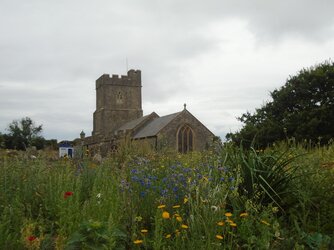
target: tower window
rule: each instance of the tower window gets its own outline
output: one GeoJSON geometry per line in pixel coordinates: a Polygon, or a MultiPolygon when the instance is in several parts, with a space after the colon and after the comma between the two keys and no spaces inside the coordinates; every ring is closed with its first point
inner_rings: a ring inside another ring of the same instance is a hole
{"type": "Polygon", "coordinates": [[[116,98],[116,103],[120,104],[123,103],[123,96],[121,92],[118,92],[116,98]]]}
{"type": "Polygon", "coordinates": [[[191,128],[187,125],[183,125],[178,131],[177,137],[178,147],[178,152],[181,153],[186,153],[192,151],[193,151],[193,132],[191,128]]]}

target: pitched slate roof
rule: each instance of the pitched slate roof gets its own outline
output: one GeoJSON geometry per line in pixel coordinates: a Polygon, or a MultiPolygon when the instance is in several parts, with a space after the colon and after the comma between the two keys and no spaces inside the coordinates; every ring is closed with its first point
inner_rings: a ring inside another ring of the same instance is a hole
{"type": "Polygon", "coordinates": [[[122,131],[130,129],[134,129],[136,127],[141,123],[143,122],[151,116],[155,114],[156,116],[156,113],[152,112],[151,114],[147,115],[131,121],[126,123],[123,125],[118,129],[116,130],[121,131],[122,131]]]}
{"type": "Polygon", "coordinates": [[[148,124],[136,134],[133,137],[133,139],[136,139],[148,137],[157,135],[160,130],[162,129],[175,118],[182,112],[178,112],[173,114],[172,114],[157,118],[152,121],[148,124]]]}

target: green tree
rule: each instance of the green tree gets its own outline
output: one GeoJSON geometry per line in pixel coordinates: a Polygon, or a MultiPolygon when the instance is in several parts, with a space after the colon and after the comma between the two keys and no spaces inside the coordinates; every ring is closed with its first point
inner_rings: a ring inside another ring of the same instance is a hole
{"type": "Polygon", "coordinates": [[[296,75],[289,78],[284,86],[271,92],[272,100],[258,109],[252,114],[248,112],[237,118],[244,123],[244,127],[237,133],[229,133],[226,138],[238,143],[242,141],[248,146],[253,140],[259,147],[264,147],[276,141],[283,140],[288,137],[294,137],[297,141],[308,140],[315,142],[327,143],[334,135],[334,62],[327,61],[323,63],[307,69],[303,69],[296,75]]]}
{"type": "Polygon", "coordinates": [[[9,133],[5,137],[6,148],[10,148],[14,149],[23,150],[31,146],[38,146],[38,148],[42,148],[44,143],[40,142],[46,140],[41,136],[42,130],[42,125],[36,126],[30,117],[26,117],[19,120],[15,120],[11,123],[9,125],[7,129],[9,133]]]}
{"type": "Polygon", "coordinates": [[[1,132],[0,135],[0,148],[4,148],[5,146],[5,139],[3,134],[1,132]]]}

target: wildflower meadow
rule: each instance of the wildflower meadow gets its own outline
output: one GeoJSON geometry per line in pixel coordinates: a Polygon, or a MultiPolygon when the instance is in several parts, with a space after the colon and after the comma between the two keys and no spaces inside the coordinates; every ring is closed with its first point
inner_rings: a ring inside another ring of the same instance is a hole
{"type": "Polygon", "coordinates": [[[320,147],[303,145],[287,142],[262,150],[252,148],[247,150],[228,143],[222,148],[211,148],[204,152],[195,152],[181,155],[167,150],[158,152],[145,149],[139,149],[131,145],[125,145],[99,163],[93,161],[88,152],[82,159],[58,159],[54,156],[55,152],[41,151],[32,159],[27,153],[0,151],[0,249],[334,249],[334,144],[320,147]]]}

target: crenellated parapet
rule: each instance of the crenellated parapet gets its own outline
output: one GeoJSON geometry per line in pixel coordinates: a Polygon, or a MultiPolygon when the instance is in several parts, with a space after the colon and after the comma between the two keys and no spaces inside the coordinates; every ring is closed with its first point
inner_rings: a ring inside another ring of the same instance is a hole
{"type": "Polygon", "coordinates": [[[105,84],[112,85],[134,86],[141,86],[141,71],[139,70],[134,70],[132,69],[127,72],[127,75],[121,75],[113,74],[112,74],[111,78],[109,74],[104,74],[97,79],[96,82],[96,89],[100,88],[101,86],[105,84]]]}

